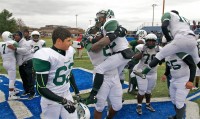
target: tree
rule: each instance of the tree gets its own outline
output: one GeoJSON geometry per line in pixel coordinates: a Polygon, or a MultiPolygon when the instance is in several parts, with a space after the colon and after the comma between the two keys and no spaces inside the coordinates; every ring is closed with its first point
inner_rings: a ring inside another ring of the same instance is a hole
{"type": "Polygon", "coordinates": [[[23,31],[23,30],[28,28],[25,24],[23,20],[20,18],[18,18],[16,22],[17,22],[18,28],[18,30],[23,31]]]}
{"type": "Polygon", "coordinates": [[[15,19],[13,18],[12,17],[12,12],[11,14],[8,10],[4,9],[0,14],[0,33],[1,33],[5,31],[15,32],[17,29],[17,23],[15,19]]]}

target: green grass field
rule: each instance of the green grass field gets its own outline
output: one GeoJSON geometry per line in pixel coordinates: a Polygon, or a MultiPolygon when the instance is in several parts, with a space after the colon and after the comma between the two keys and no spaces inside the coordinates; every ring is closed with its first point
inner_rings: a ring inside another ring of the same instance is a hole
{"type": "MultiPolygon", "coordinates": [[[[162,65],[158,67],[158,73],[157,84],[154,90],[153,89],[152,97],[167,97],[168,95],[167,82],[164,82],[160,80],[162,75],[164,72],[165,67],[166,66],[162,65]]],[[[91,70],[93,69],[93,67],[87,55],[86,50],[84,50],[83,54],[83,58],[81,59],[76,58],[77,54],[76,56],[75,54],[74,67],[80,67],[91,70]]],[[[124,98],[127,99],[135,99],[135,95],[126,93],[124,93],[124,98]]],[[[47,47],[51,47],[52,45],[51,39],[49,38],[43,38],[46,42],[47,47]]],[[[1,74],[5,74],[6,72],[4,68],[2,66],[2,59],[0,59],[0,72],[1,74]]],[[[199,99],[194,102],[197,102],[200,107],[200,99],[199,99]]],[[[128,81],[128,73],[126,73],[126,81],[128,81]]],[[[17,78],[20,78],[18,71],[18,68],[17,71],[17,78]]],[[[84,94],[84,95],[81,96],[84,97],[88,96],[88,94],[84,94]]]]}

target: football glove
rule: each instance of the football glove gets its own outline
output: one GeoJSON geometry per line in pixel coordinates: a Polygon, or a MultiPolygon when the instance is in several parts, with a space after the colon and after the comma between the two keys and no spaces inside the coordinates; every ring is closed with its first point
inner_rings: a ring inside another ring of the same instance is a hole
{"type": "Polygon", "coordinates": [[[123,37],[127,35],[127,29],[123,28],[125,27],[119,26],[118,26],[116,30],[114,32],[115,35],[119,37],[123,37]]]}
{"type": "Polygon", "coordinates": [[[76,109],[74,103],[71,101],[64,98],[62,102],[61,103],[64,107],[69,113],[73,113],[76,109]]]}

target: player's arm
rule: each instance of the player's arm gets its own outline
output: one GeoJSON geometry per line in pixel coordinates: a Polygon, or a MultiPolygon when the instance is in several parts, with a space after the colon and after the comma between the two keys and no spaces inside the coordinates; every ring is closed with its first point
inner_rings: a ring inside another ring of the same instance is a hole
{"type": "Polygon", "coordinates": [[[76,84],[74,76],[72,72],[70,74],[70,79],[69,77],[70,84],[74,91],[76,95],[79,95],[79,90],[76,84]]]}
{"type": "Polygon", "coordinates": [[[55,101],[59,103],[60,103],[62,102],[64,98],[57,95],[50,90],[46,87],[48,79],[48,74],[40,74],[36,73],[36,78],[37,76],[36,80],[37,82],[36,87],[39,94],[44,97],[50,100],[55,101]]]}
{"type": "Polygon", "coordinates": [[[116,20],[112,20],[107,22],[106,22],[104,26],[103,25],[103,29],[106,31],[106,35],[97,42],[93,44],[92,45],[91,49],[89,49],[93,52],[99,52],[101,49],[109,44],[118,37],[124,37],[126,35],[127,31],[126,29],[120,26],[119,25],[117,21],[116,20]]]}
{"type": "Polygon", "coordinates": [[[169,23],[170,25],[170,20],[171,18],[170,13],[165,13],[162,18],[161,20],[162,22],[161,29],[162,27],[163,34],[164,34],[167,41],[168,42],[170,42],[172,39],[169,33],[168,29],[169,23]]]}
{"type": "MultiPolygon", "coordinates": [[[[135,56],[134,54],[133,59],[136,61],[140,61],[138,60],[142,59],[143,53],[145,51],[140,50],[140,45],[139,47],[137,46],[136,45],[135,52],[135,56]]],[[[145,47],[145,46],[144,45],[144,47],[145,47]]]]}
{"type": "Polygon", "coordinates": [[[196,71],[196,66],[192,57],[189,55],[185,53],[177,53],[177,56],[181,58],[188,66],[190,70],[190,74],[189,81],[185,84],[187,85],[185,85],[187,89],[192,89],[193,87],[193,82],[195,77],[196,71]]]}

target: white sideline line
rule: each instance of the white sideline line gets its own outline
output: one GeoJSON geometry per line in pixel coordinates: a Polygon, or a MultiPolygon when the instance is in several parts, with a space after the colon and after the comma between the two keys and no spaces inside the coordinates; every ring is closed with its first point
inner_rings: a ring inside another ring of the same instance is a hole
{"type": "Polygon", "coordinates": [[[188,100],[192,100],[192,99],[197,97],[200,96],[200,92],[196,93],[196,94],[191,96],[186,99],[188,100]]]}
{"type": "Polygon", "coordinates": [[[31,112],[29,110],[23,103],[24,102],[16,101],[7,101],[10,106],[10,107],[13,111],[17,118],[18,119],[28,118],[33,116],[31,112]]]}

